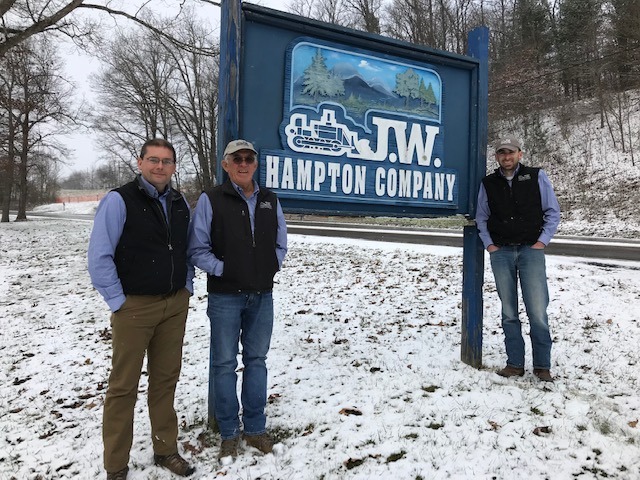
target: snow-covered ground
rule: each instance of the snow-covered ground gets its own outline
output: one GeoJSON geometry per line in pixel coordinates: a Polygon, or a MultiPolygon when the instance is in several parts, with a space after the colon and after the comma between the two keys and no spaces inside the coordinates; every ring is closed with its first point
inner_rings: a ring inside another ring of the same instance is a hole
{"type": "MultiPolygon", "coordinates": [[[[530,371],[521,379],[505,380],[493,372],[504,364],[503,338],[499,323],[499,305],[488,263],[485,272],[483,369],[477,370],[460,362],[462,249],[307,237],[292,235],[286,264],[275,280],[275,328],[270,356],[268,426],[282,443],[277,455],[262,456],[246,449],[231,466],[219,467],[216,461],[219,437],[206,431],[209,327],[206,315],[206,276],[198,272],[186,332],[183,369],[177,392],[181,452],[198,467],[193,479],[465,479],[567,479],[640,479],[640,349],[640,262],[548,257],[555,385],[535,381],[530,371]]],[[[102,405],[110,366],[110,333],[108,308],[91,286],[86,269],[86,249],[92,222],[30,217],[30,222],[0,223],[0,479],[103,478],[101,432],[102,405]]],[[[142,377],[137,408],[129,479],[170,479],[171,474],[153,465],[146,405],[146,380],[142,377]]],[[[91,207],[66,205],[67,211],[83,209],[91,207]]]]}

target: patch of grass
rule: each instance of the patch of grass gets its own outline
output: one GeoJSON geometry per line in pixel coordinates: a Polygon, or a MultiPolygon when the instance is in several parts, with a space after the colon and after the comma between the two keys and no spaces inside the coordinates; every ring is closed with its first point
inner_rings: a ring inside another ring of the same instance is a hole
{"type": "Polygon", "coordinates": [[[350,458],[344,462],[345,467],[349,470],[350,470],[359,466],[363,464],[364,463],[364,459],[356,459],[350,458]]]}
{"type": "Polygon", "coordinates": [[[580,424],[576,425],[576,427],[577,430],[582,432],[587,430],[587,426],[585,425],[580,424]]]}
{"type": "Polygon", "coordinates": [[[597,329],[599,325],[597,321],[588,316],[586,316],[584,320],[585,320],[585,324],[583,326],[583,330],[588,331],[586,330],[590,330],[597,329]]]}
{"type": "Polygon", "coordinates": [[[436,430],[443,428],[444,426],[443,424],[432,422],[427,427],[431,429],[436,430]]]}
{"type": "Polygon", "coordinates": [[[417,433],[410,433],[406,435],[405,434],[404,438],[409,439],[415,439],[419,438],[419,434],[417,433]]]}
{"type": "Polygon", "coordinates": [[[541,416],[545,415],[544,414],[541,410],[536,407],[531,407],[530,411],[535,415],[541,416]]]}
{"type": "Polygon", "coordinates": [[[389,455],[386,460],[386,463],[390,463],[395,462],[401,459],[406,455],[406,451],[402,450],[403,451],[389,455]]]}
{"type": "Polygon", "coordinates": [[[431,386],[425,386],[421,387],[421,390],[428,393],[434,393],[440,387],[433,385],[429,385],[431,386]]]}
{"type": "Polygon", "coordinates": [[[276,443],[281,442],[291,437],[303,435],[311,433],[315,430],[315,426],[312,422],[306,426],[302,428],[293,429],[289,429],[281,427],[272,427],[269,431],[276,443]]]}
{"type": "Polygon", "coordinates": [[[594,467],[588,467],[584,466],[582,467],[583,471],[588,472],[593,474],[595,478],[609,478],[609,474],[607,472],[600,468],[594,467]]]}
{"type": "Polygon", "coordinates": [[[609,435],[613,433],[613,429],[609,421],[605,419],[596,423],[596,427],[599,432],[604,435],[609,435]]]}
{"type": "Polygon", "coordinates": [[[183,419],[180,424],[180,428],[185,432],[189,432],[200,428],[204,430],[208,430],[207,420],[204,416],[199,418],[195,418],[190,421],[187,419],[183,419]]]}

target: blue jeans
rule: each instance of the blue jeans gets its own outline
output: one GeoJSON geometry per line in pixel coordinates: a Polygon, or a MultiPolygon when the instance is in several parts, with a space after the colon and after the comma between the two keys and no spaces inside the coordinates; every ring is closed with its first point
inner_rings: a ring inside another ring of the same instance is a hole
{"type": "Polygon", "coordinates": [[[209,293],[207,314],[211,325],[210,362],[209,380],[210,386],[209,409],[214,411],[222,440],[236,438],[241,433],[237,389],[237,377],[236,370],[238,365],[239,341],[242,345],[242,360],[244,365],[241,396],[244,431],[247,435],[256,435],[266,432],[266,420],[265,409],[267,397],[267,378],[266,357],[269,349],[273,326],[273,301],[271,292],[229,294],[209,293]]]}
{"type": "Polygon", "coordinates": [[[549,302],[544,249],[534,249],[529,246],[504,246],[489,254],[498,294],[502,304],[502,325],[505,336],[505,344],[507,356],[507,365],[523,369],[525,362],[525,346],[518,314],[518,289],[517,282],[519,277],[523,300],[530,325],[530,334],[533,356],[533,367],[537,369],[550,369],[551,361],[550,357],[552,341],[549,330],[547,308],[549,302]]]}

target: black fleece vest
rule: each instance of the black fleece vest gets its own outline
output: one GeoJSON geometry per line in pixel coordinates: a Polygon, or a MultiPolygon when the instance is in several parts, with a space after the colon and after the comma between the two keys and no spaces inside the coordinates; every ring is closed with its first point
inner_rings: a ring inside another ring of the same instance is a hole
{"type": "Polygon", "coordinates": [[[489,209],[491,213],[488,220],[487,228],[495,245],[522,244],[533,245],[537,240],[542,230],[543,224],[543,215],[538,178],[539,168],[528,167],[520,163],[520,167],[513,179],[510,187],[507,181],[500,173],[498,168],[482,180],[487,193],[489,209]]]}
{"type": "Polygon", "coordinates": [[[229,179],[221,185],[206,191],[213,209],[213,217],[211,229],[212,253],[225,264],[222,277],[208,275],[208,292],[226,293],[268,291],[273,289],[273,278],[279,268],[276,252],[276,241],[278,224],[277,217],[277,196],[269,190],[261,187],[256,201],[254,232],[252,236],[248,206],[246,202],[234,188],[229,179]]]}
{"type": "Polygon", "coordinates": [[[187,265],[187,234],[190,217],[189,209],[180,193],[172,188],[167,199],[168,222],[160,201],[149,196],[137,179],[114,190],[121,195],[126,206],[126,219],[122,235],[115,251],[115,264],[125,294],[142,295],[159,295],[174,292],[184,287],[186,283],[187,265]]]}

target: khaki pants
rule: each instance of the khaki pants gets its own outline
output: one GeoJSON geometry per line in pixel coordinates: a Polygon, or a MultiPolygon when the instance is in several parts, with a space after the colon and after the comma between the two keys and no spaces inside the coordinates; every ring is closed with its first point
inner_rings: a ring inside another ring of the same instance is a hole
{"type": "Polygon", "coordinates": [[[190,293],[184,288],[172,295],[152,296],[128,296],[122,308],[111,315],[113,355],[112,368],[105,400],[103,419],[104,465],[108,472],[118,471],[128,466],[129,454],[133,439],[133,429],[134,411],[145,350],[147,354],[148,386],[148,405],[154,454],[167,455],[177,452],[177,418],[174,408],[174,395],[181,368],[182,347],[190,293]]]}

